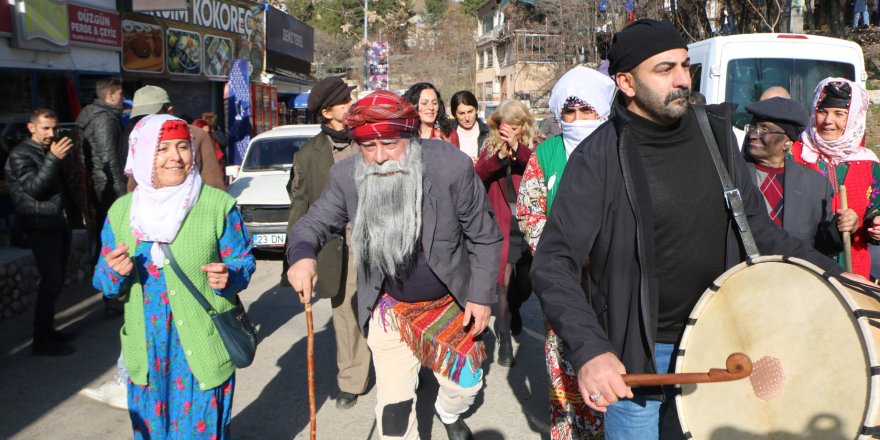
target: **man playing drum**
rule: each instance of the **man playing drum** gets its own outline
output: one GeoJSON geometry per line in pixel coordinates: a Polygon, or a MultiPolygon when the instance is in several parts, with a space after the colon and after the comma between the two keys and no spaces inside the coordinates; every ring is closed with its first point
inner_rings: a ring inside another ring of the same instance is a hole
{"type": "MultiPolygon", "coordinates": [[[[670,23],[639,19],[615,35],[609,54],[610,73],[620,90],[611,119],[601,126],[572,153],[539,244],[530,276],[548,321],[564,343],[565,355],[577,369],[579,388],[591,408],[606,413],[606,440],[681,437],[669,389],[626,387],[621,373],[663,373],[675,371],[670,362],[692,307],[715,278],[744,259],[746,246],[725,206],[724,191],[695,110],[688,105],[691,83],[687,45],[670,23]],[[581,267],[588,261],[587,296],[581,288],[581,267]]],[[[777,227],[768,216],[763,199],[737,147],[731,128],[731,105],[716,105],[706,107],[712,135],[720,148],[724,164],[741,194],[745,214],[759,252],[801,257],[833,275],[842,273],[836,263],[777,227]]]]}

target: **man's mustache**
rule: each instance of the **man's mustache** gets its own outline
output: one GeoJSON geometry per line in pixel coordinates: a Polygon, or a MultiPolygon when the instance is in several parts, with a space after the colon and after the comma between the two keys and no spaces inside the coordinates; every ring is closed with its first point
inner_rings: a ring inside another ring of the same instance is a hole
{"type": "Polygon", "coordinates": [[[682,89],[676,89],[668,94],[665,99],[664,105],[668,105],[673,101],[681,98],[688,99],[691,94],[690,90],[682,89]]]}
{"type": "Polygon", "coordinates": [[[365,165],[364,174],[365,176],[376,175],[381,175],[397,173],[408,173],[411,171],[399,162],[395,160],[389,160],[381,164],[375,162],[365,165]]]}

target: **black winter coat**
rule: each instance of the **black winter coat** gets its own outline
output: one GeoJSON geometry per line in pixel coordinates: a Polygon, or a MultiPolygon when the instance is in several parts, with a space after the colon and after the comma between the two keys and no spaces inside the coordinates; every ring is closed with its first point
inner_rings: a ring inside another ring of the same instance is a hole
{"type": "Polygon", "coordinates": [[[62,160],[45,150],[40,143],[27,139],[11,150],[5,167],[6,181],[15,209],[18,224],[25,230],[55,230],[68,228],[64,206],[65,191],[64,160],[69,160],[71,155],[62,160]]]}
{"type": "MultiPolygon", "coordinates": [[[[548,321],[564,343],[565,356],[577,370],[591,359],[606,352],[613,352],[621,359],[628,373],[655,373],[654,347],[658,325],[659,297],[655,267],[655,240],[650,194],[638,146],[634,144],[623,104],[618,100],[611,118],[580,144],[571,155],[534,257],[531,272],[533,288],[539,298],[548,321]],[[581,269],[589,261],[585,295],[581,282],[581,269]]],[[[832,274],[841,274],[841,269],[834,261],[822,255],[800,240],[792,238],[772,222],[767,214],[763,197],[753,180],[733,137],[730,119],[731,105],[707,106],[712,130],[735,185],[741,190],[746,214],[761,254],[794,256],[807,260],[832,274]]],[[[744,260],[745,256],[732,219],[728,224],[725,264],[728,269],[744,260]]]]}
{"type": "Polygon", "coordinates": [[[107,208],[119,197],[126,193],[126,180],[123,173],[124,163],[121,162],[119,155],[122,129],[120,122],[122,109],[108,104],[101,100],[96,99],[93,103],[84,108],[77,119],[77,124],[80,134],[86,167],[91,177],[93,189],[93,195],[97,206],[103,206],[107,208]]]}

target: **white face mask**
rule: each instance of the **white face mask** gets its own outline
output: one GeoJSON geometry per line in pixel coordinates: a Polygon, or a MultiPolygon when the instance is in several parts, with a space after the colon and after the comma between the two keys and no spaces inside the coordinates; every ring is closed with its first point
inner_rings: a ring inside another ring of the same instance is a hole
{"type": "Polygon", "coordinates": [[[567,159],[574,149],[597,128],[605,121],[597,119],[595,120],[577,120],[570,122],[566,122],[560,121],[566,154],[567,159]]]}

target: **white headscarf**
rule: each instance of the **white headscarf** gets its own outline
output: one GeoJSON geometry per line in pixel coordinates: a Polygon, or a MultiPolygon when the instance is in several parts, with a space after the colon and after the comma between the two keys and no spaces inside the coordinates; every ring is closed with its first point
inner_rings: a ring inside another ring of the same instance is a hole
{"type": "Polygon", "coordinates": [[[552,89],[549,104],[551,110],[562,128],[562,132],[567,158],[580,143],[608,118],[616,88],[615,84],[610,77],[592,69],[577,65],[562,76],[552,89]],[[572,97],[587,103],[596,110],[599,116],[598,120],[563,122],[561,116],[563,108],[567,100],[572,97]]]}
{"type": "Polygon", "coordinates": [[[820,154],[826,156],[834,166],[847,161],[869,160],[880,163],[875,153],[861,145],[865,132],[868,107],[868,98],[866,90],[859,84],[843,78],[826,78],[819,83],[815,90],[811,110],[811,114],[806,128],[800,137],[804,146],[801,156],[807,163],[816,163],[820,154]],[[816,127],[816,113],[818,104],[823,97],[823,92],[827,84],[833,82],[848,83],[852,91],[845,130],[843,134],[837,139],[827,142],[818,135],[816,127]]]}
{"type": "Polygon", "coordinates": [[[192,167],[184,182],[177,186],[156,188],[154,185],[156,153],[164,122],[181,119],[172,116],[159,114],[145,116],[135,126],[129,138],[129,150],[125,170],[126,174],[132,175],[138,186],[134,189],[130,215],[130,223],[133,235],[141,242],[154,242],[150,252],[157,267],[164,267],[164,256],[158,243],[169,243],[173,242],[187,215],[198,199],[203,181],[194,162],[194,141],[190,133],[190,148],[193,153],[193,162],[192,167]]]}

